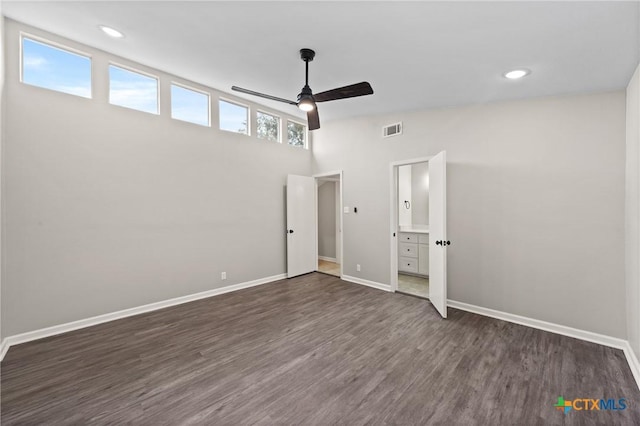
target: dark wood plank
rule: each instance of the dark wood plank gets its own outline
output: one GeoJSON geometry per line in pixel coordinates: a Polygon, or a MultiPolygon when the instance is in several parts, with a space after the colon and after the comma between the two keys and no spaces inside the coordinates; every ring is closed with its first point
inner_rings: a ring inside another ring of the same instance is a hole
{"type": "Polygon", "coordinates": [[[12,347],[2,363],[1,382],[2,424],[257,424],[381,424],[476,424],[480,425],[595,424],[640,424],[640,396],[622,351],[452,309],[447,320],[442,320],[426,300],[398,294],[392,294],[345,282],[331,276],[315,273],[132,317],[12,347]],[[566,415],[552,408],[558,396],[570,398],[626,398],[629,406],[625,411],[571,412],[566,415]]]}

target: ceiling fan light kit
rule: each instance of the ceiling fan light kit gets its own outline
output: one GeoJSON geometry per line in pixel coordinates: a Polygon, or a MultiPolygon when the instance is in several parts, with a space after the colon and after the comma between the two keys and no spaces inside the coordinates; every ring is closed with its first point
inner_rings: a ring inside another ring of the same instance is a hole
{"type": "Polygon", "coordinates": [[[307,118],[309,130],[315,130],[320,128],[319,117],[316,103],[374,94],[371,85],[367,82],[358,83],[322,92],[314,95],[308,84],[309,66],[309,62],[313,60],[315,56],[315,51],[307,48],[300,49],[300,57],[305,63],[305,84],[295,101],[277,97],[246,89],[236,86],[232,86],[232,90],[267,99],[290,104],[296,106],[307,113],[307,118]]]}
{"type": "Polygon", "coordinates": [[[316,106],[312,98],[310,97],[303,97],[305,98],[299,99],[298,104],[299,109],[306,112],[312,111],[316,106]]]}

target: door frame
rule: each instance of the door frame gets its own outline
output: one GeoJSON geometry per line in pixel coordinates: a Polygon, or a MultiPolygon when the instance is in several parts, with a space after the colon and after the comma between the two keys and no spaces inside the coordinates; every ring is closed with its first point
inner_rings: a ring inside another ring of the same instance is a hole
{"type": "Polygon", "coordinates": [[[390,282],[391,291],[396,293],[398,286],[398,248],[397,239],[399,231],[398,220],[398,167],[401,166],[427,162],[435,156],[421,157],[398,161],[390,162],[390,231],[389,235],[390,241],[390,251],[391,255],[390,262],[391,269],[390,282]]]}
{"type": "Polygon", "coordinates": [[[339,177],[339,201],[340,223],[335,226],[339,226],[340,232],[339,244],[340,248],[339,259],[337,255],[336,259],[339,263],[340,267],[340,280],[343,276],[343,259],[344,255],[343,238],[344,231],[343,224],[343,171],[340,170],[325,172],[312,175],[315,180],[316,185],[315,196],[316,200],[315,219],[316,241],[316,272],[318,269],[318,246],[319,242],[318,237],[318,183],[321,178],[338,175],[339,177]]]}

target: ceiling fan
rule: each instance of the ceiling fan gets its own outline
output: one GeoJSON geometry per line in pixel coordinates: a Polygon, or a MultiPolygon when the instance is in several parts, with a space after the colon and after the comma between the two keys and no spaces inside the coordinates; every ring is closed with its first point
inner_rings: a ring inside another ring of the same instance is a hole
{"type": "Polygon", "coordinates": [[[305,85],[298,96],[296,101],[281,98],[261,93],[235,86],[232,86],[232,90],[272,100],[286,103],[297,106],[302,110],[307,112],[307,117],[309,130],[315,130],[320,128],[319,118],[316,103],[374,94],[373,90],[371,86],[368,82],[362,82],[322,92],[314,95],[308,84],[309,66],[309,62],[315,58],[315,53],[312,49],[304,48],[299,51],[301,58],[305,63],[305,85]]]}

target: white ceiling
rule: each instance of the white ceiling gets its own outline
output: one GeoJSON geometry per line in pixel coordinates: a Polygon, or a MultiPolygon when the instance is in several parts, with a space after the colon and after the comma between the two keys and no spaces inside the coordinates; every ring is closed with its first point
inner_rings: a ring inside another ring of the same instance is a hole
{"type": "MultiPolygon", "coordinates": [[[[297,50],[306,46],[317,51],[316,59],[310,64],[310,85],[315,92],[362,81],[370,81],[376,93],[372,96],[320,104],[321,121],[347,117],[542,96],[616,90],[626,86],[639,60],[640,2],[394,2],[267,2],[178,2],[156,1],[133,2],[3,1],[1,10],[8,17],[223,91],[235,85],[294,100],[303,85],[304,67],[297,50]],[[528,67],[533,73],[520,81],[508,81],[500,74],[515,67],[528,67]],[[101,23],[125,32],[126,38],[119,40],[109,38],[96,27],[101,23]]],[[[295,113],[295,107],[263,101],[269,106],[295,113]]]]}

